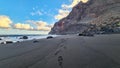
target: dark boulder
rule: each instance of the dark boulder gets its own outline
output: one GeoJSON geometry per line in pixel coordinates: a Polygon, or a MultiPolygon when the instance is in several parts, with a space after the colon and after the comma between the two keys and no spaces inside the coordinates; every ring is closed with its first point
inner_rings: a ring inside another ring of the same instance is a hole
{"type": "Polygon", "coordinates": [[[17,41],[18,44],[20,41],[17,41]]]}
{"type": "Polygon", "coordinates": [[[13,43],[13,41],[6,41],[6,44],[13,43]]]}
{"type": "Polygon", "coordinates": [[[82,33],[78,34],[78,36],[94,36],[94,34],[90,33],[82,33]]]}
{"type": "Polygon", "coordinates": [[[81,33],[79,34],[77,35],[79,36],[83,36],[85,35],[81,33]]]}
{"type": "Polygon", "coordinates": [[[22,36],[24,37],[20,37],[20,39],[28,39],[28,36],[22,36]]]}
{"type": "Polygon", "coordinates": [[[23,39],[28,39],[28,37],[27,36],[23,36],[23,39]]]}
{"type": "Polygon", "coordinates": [[[49,36],[45,39],[50,39],[54,37],[51,36],[49,36]]]}

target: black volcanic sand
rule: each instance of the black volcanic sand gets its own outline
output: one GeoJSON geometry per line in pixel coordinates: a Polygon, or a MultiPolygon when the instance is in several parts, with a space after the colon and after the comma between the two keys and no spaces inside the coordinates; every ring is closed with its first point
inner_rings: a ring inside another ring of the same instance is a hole
{"type": "Polygon", "coordinates": [[[109,35],[96,35],[93,37],[88,37],[73,35],[74,36],[70,35],[61,36],[49,39],[45,39],[26,41],[17,43],[9,44],[0,44],[0,68],[120,68],[120,34],[111,34],[109,35]],[[38,42],[33,42],[36,41],[38,42]]]}

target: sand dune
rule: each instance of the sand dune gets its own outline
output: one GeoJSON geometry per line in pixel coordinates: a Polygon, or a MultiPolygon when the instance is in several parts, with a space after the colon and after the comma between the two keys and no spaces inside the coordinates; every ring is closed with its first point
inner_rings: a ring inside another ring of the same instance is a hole
{"type": "Polygon", "coordinates": [[[0,47],[0,68],[120,68],[120,53],[119,55],[120,49],[120,34],[113,34],[111,35],[97,35],[93,37],[87,37],[72,35],[61,36],[50,39],[43,39],[37,40],[39,42],[34,42],[35,40],[27,41],[18,43],[10,44],[1,44],[0,47]]]}

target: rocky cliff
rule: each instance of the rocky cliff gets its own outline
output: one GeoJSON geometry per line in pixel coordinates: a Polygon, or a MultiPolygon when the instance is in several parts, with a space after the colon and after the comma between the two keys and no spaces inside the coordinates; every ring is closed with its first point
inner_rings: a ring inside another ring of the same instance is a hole
{"type": "Polygon", "coordinates": [[[83,3],[81,2],[77,5],[74,7],[73,8],[69,15],[66,17],[55,23],[53,28],[51,29],[50,34],[74,34],[82,32],[89,29],[90,27],[91,29],[91,25],[97,25],[97,27],[106,22],[107,23],[109,23],[108,19],[112,18],[110,17],[116,18],[117,16],[119,21],[117,22],[120,22],[120,0],[90,0],[86,3],[83,3]]]}

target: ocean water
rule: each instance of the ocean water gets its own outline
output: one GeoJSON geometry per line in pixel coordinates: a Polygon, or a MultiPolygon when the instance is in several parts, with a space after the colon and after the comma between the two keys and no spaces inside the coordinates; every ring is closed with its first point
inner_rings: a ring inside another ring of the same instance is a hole
{"type": "Polygon", "coordinates": [[[24,41],[36,39],[41,39],[45,38],[49,36],[51,36],[55,37],[59,35],[0,35],[0,43],[5,43],[7,41],[11,41],[16,42],[21,41],[19,42],[24,41]],[[29,38],[27,39],[19,39],[23,37],[23,36],[27,36],[29,38]]]}

